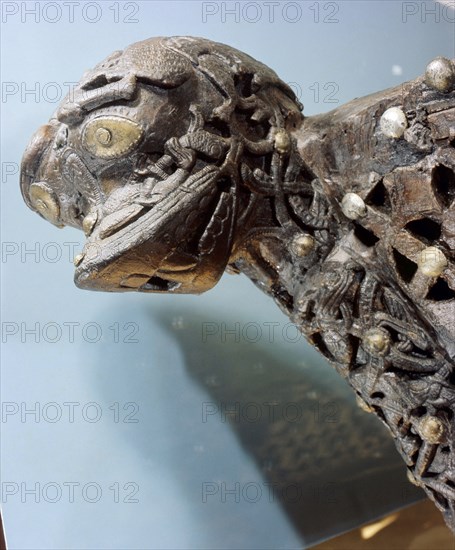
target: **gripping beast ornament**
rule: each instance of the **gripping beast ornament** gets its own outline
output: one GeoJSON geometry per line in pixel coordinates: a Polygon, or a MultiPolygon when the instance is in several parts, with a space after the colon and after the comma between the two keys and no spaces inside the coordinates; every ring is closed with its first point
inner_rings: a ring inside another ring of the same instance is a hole
{"type": "Polygon", "coordinates": [[[109,291],[200,293],[213,287],[226,269],[233,273],[242,272],[270,296],[352,386],[363,409],[376,413],[389,429],[406,464],[411,482],[422,487],[443,513],[449,526],[454,530],[455,514],[455,90],[455,63],[439,57],[428,65],[425,76],[392,89],[355,100],[325,115],[306,117],[292,90],[269,68],[233,48],[196,37],[148,39],[116,52],[86,74],[56,112],[54,117],[34,135],[23,157],[21,189],[27,205],[56,226],[68,225],[84,229],[87,239],[83,253],[76,257],[75,283],[79,288],[109,291]]]}

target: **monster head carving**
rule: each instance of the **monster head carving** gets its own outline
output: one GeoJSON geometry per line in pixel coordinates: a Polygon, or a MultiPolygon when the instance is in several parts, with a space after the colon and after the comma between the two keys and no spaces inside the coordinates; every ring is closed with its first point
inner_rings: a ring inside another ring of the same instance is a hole
{"type": "Polygon", "coordinates": [[[258,197],[279,197],[286,182],[295,182],[300,169],[290,131],[302,122],[301,108],[292,91],[270,69],[246,55],[229,47],[202,39],[184,37],[151,39],[131,45],[122,52],[116,52],[83,76],[82,80],[63,102],[52,119],[34,135],[24,155],[21,173],[21,191],[28,206],[57,226],[70,225],[84,230],[88,240],[76,263],[75,283],[81,288],[116,291],[136,290],[200,293],[212,287],[221,276],[249,225],[252,213],[257,217],[261,202],[258,197]]]}

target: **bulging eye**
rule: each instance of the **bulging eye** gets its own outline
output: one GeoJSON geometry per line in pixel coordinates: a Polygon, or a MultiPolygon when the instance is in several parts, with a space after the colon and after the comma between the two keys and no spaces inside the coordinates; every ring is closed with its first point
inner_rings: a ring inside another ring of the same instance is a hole
{"type": "Polygon", "coordinates": [[[102,116],[94,119],[87,123],[82,133],[82,141],[84,148],[94,156],[107,159],[117,158],[125,155],[134,149],[139,142],[143,134],[143,130],[140,125],[128,119],[118,116],[102,116]]]}
{"type": "Polygon", "coordinates": [[[52,190],[43,182],[39,182],[31,184],[29,191],[30,200],[32,207],[46,219],[50,222],[60,227],[64,227],[60,220],[60,208],[56,197],[52,190]]]}

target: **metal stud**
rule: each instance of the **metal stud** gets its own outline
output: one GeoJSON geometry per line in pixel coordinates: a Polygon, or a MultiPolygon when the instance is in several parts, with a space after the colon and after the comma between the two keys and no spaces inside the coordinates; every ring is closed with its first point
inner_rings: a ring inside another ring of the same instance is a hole
{"type": "Polygon", "coordinates": [[[291,242],[291,250],[296,256],[301,257],[307,256],[311,252],[315,245],[315,240],[311,235],[307,234],[301,234],[294,237],[291,242]]]}
{"type": "Polygon", "coordinates": [[[31,185],[29,191],[30,202],[31,202],[33,208],[37,211],[46,219],[55,225],[62,227],[59,216],[60,216],[60,206],[54,193],[46,183],[42,182],[36,182],[31,185]]]}
{"type": "Polygon", "coordinates": [[[427,442],[431,444],[437,444],[443,442],[445,439],[445,428],[442,422],[439,418],[429,415],[425,415],[420,421],[418,425],[418,431],[422,438],[427,442]]]}
{"type": "Polygon", "coordinates": [[[275,135],[275,147],[279,154],[286,154],[290,152],[291,146],[291,141],[289,135],[287,131],[280,129],[275,135]]]}
{"type": "Polygon", "coordinates": [[[385,111],[381,117],[380,122],[380,127],[383,134],[388,137],[393,138],[400,138],[404,133],[408,125],[406,117],[404,113],[400,108],[396,107],[391,107],[385,111]]]}
{"type": "Polygon", "coordinates": [[[420,254],[418,261],[418,265],[420,272],[424,275],[428,277],[436,277],[440,275],[446,268],[448,264],[447,260],[443,252],[436,247],[432,246],[424,249],[420,254]]]}
{"type": "Polygon", "coordinates": [[[341,208],[345,216],[351,220],[355,220],[362,217],[366,215],[367,211],[367,208],[363,200],[360,196],[355,193],[349,192],[343,198],[341,204],[341,208]]]}
{"type": "Polygon", "coordinates": [[[368,330],[365,334],[363,338],[363,345],[372,355],[379,356],[385,355],[388,351],[390,346],[390,335],[386,330],[381,328],[376,327],[368,330]]]}
{"type": "Polygon", "coordinates": [[[455,67],[449,59],[442,57],[437,57],[427,65],[425,75],[425,81],[428,86],[441,92],[447,92],[451,91],[455,84],[455,67]]]}

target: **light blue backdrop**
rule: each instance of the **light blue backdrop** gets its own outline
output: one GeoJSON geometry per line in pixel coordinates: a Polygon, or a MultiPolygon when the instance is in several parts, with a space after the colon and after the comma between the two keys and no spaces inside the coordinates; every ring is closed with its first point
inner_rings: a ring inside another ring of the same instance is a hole
{"type": "MultiPolygon", "coordinates": [[[[258,399],[253,389],[275,385],[276,400],[293,401],[289,380],[321,379],[320,385],[332,388],[340,411],[354,408],[350,392],[322,359],[291,331],[275,305],[243,277],[225,276],[215,289],[200,297],[85,293],[73,287],[72,253],[82,248],[83,236],[70,228],[60,232],[26,209],[19,193],[17,166],[32,132],[49,118],[71,83],[113,50],[155,35],[196,35],[233,45],[272,67],[297,93],[309,114],[330,110],[343,102],[417,77],[436,55],[454,56],[454,12],[440,4],[396,1],[288,2],[105,1],[101,2],[2,2],[2,183],[1,192],[2,266],[2,419],[1,428],[2,502],[10,548],[299,548],[325,535],[308,523],[292,521],[277,498],[271,498],[264,484],[275,465],[265,456],[252,452],[260,435],[251,416],[248,430],[226,422],[219,407],[224,395],[245,417],[245,405],[258,399]],[[33,407],[39,416],[26,412],[33,407]],[[37,488],[37,496],[27,492],[37,488]]],[[[324,497],[320,513],[332,517],[326,535],[334,534],[380,512],[357,494],[351,498],[351,521],[336,510],[344,500],[324,497]]],[[[385,485],[374,494],[385,510],[419,497],[405,486],[402,497],[385,485]]],[[[309,384],[303,399],[324,408],[328,401],[309,384]]],[[[388,448],[388,460],[400,468],[400,459],[388,448]]],[[[370,429],[385,438],[381,426],[372,419],[370,429]]],[[[304,436],[296,429],[290,439],[298,441],[304,436]]]]}

